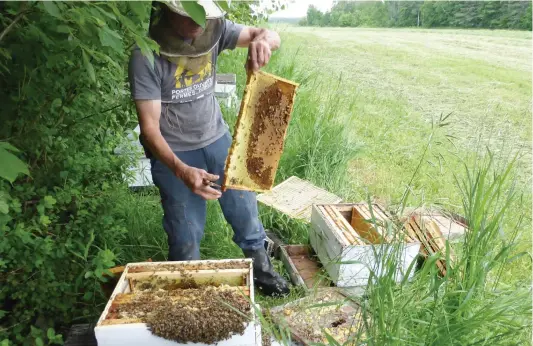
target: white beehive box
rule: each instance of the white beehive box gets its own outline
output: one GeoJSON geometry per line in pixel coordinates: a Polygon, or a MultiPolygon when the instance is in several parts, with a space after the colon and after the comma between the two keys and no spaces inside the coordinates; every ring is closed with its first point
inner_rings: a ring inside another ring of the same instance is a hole
{"type": "Polygon", "coordinates": [[[110,311],[117,297],[122,294],[134,292],[136,280],[143,278],[161,277],[176,279],[187,276],[192,278],[199,283],[208,282],[233,286],[237,289],[249,295],[252,307],[251,311],[252,321],[248,323],[242,335],[235,334],[228,339],[220,341],[215,345],[222,346],[261,346],[261,327],[255,318],[252,261],[248,259],[240,259],[238,260],[190,261],[176,262],[153,262],[131,263],[127,265],[95,327],[95,335],[99,346],[120,346],[124,345],[133,346],[174,346],[178,345],[199,346],[207,345],[202,343],[190,343],[183,344],[153,335],[146,324],[139,320],[129,319],[116,319],[110,311]]]}
{"type": "MultiPolygon", "coordinates": [[[[338,226],[323,212],[322,205],[313,205],[311,219],[310,242],[320,260],[325,267],[333,282],[340,287],[366,286],[372,270],[377,277],[383,275],[384,271],[381,260],[385,256],[390,256],[393,252],[399,255],[397,269],[395,273],[395,280],[399,281],[403,279],[408,268],[417,257],[420,249],[420,242],[397,244],[374,244],[362,245],[361,241],[356,245],[348,242],[339,232],[338,226]]],[[[337,210],[346,219],[344,223],[350,224],[352,209],[356,204],[334,204],[328,206],[337,210]]]]}

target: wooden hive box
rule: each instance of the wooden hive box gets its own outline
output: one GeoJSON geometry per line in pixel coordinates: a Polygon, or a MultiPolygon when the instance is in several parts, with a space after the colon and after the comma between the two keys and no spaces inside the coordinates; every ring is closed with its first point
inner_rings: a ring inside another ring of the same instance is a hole
{"type": "Polygon", "coordinates": [[[358,211],[365,210],[365,204],[360,203],[356,204],[325,204],[313,206],[311,220],[310,241],[312,246],[334,283],[340,287],[366,286],[372,270],[378,276],[383,275],[385,268],[380,260],[386,256],[398,255],[397,266],[394,279],[398,282],[403,279],[411,263],[417,258],[420,248],[420,242],[409,240],[392,241],[392,236],[385,233],[385,228],[378,226],[382,222],[388,220],[389,216],[378,204],[372,204],[372,212],[378,225],[377,230],[374,223],[360,220],[362,224],[356,223],[354,229],[350,222],[354,213],[354,206],[358,211]],[[376,237],[378,233],[381,238],[376,237]]]}
{"type": "Polygon", "coordinates": [[[248,75],[247,81],[239,114],[236,125],[232,143],[226,162],[225,173],[222,189],[234,189],[264,192],[272,188],[281,155],[283,151],[284,141],[293,107],[294,99],[298,84],[264,72],[260,71],[248,75]]]}
{"type": "MultiPolygon", "coordinates": [[[[127,264],[121,277],[95,327],[95,334],[99,346],[117,346],[121,345],[136,346],[176,346],[181,344],[175,341],[165,339],[152,334],[147,324],[140,318],[117,317],[117,307],[127,302],[136,290],[141,290],[144,285],[155,282],[161,278],[172,280],[178,284],[184,280],[193,280],[200,285],[221,287],[225,290],[235,290],[248,296],[251,308],[250,315],[252,320],[246,324],[243,335],[235,334],[214,344],[219,346],[250,345],[261,346],[261,327],[255,318],[252,261],[248,259],[233,260],[168,262],[133,263],[127,264]]],[[[207,344],[189,342],[182,345],[195,346],[202,346],[207,344]]],[[[165,297],[171,304],[173,298],[165,297]]]]}
{"type": "Polygon", "coordinates": [[[318,262],[318,260],[308,245],[284,245],[279,247],[277,256],[282,262],[290,277],[292,282],[295,286],[299,286],[307,290],[312,290],[319,287],[328,287],[330,283],[322,269],[318,262]]]}

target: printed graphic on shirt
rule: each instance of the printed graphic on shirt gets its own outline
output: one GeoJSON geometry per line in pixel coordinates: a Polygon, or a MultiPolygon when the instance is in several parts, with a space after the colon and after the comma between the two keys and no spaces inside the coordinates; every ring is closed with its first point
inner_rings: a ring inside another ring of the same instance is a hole
{"type": "Polygon", "coordinates": [[[171,100],[177,102],[188,102],[203,97],[206,93],[211,91],[214,87],[214,75],[215,73],[213,61],[213,53],[194,58],[180,57],[176,63],[176,70],[174,74],[175,80],[175,87],[172,91],[171,100]]]}

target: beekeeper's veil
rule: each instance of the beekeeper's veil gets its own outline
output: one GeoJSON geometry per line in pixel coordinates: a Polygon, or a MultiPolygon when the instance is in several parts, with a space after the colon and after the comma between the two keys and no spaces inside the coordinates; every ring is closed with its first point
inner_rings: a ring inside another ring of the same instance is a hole
{"type": "Polygon", "coordinates": [[[183,16],[190,17],[179,0],[169,0],[165,1],[154,1],[150,22],[149,35],[154,40],[160,45],[160,55],[177,64],[182,63],[186,64],[189,70],[200,70],[207,62],[208,56],[218,43],[222,34],[224,13],[214,1],[201,0],[197,3],[202,5],[206,13],[206,23],[203,32],[197,37],[193,39],[187,39],[179,36],[172,28],[169,15],[165,15],[165,10],[170,10],[183,16]]]}

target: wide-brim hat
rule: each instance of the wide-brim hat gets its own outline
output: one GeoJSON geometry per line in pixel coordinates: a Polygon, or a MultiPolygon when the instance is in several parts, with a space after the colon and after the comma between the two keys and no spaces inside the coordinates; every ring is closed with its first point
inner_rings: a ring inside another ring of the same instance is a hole
{"type": "MultiPolygon", "coordinates": [[[[198,1],[199,4],[203,6],[206,12],[206,23],[203,32],[197,37],[193,39],[186,39],[178,35],[174,30],[169,20],[168,16],[164,16],[161,11],[152,19],[149,31],[150,37],[158,43],[160,47],[160,55],[170,57],[180,57],[184,56],[191,57],[196,57],[204,55],[212,51],[219,41],[221,37],[223,28],[223,19],[224,13],[213,1],[198,1]]],[[[190,17],[184,9],[180,1],[161,1],[170,10],[183,16],[190,17]]]]}
{"type": "MultiPolygon", "coordinates": [[[[206,19],[214,19],[223,17],[225,13],[214,1],[210,0],[198,0],[197,3],[203,7],[206,13],[206,19]]],[[[182,4],[182,1],[178,0],[168,0],[164,1],[160,1],[163,3],[172,11],[181,15],[185,16],[190,17],[190,16],[184,8],[182,4]]]]}

